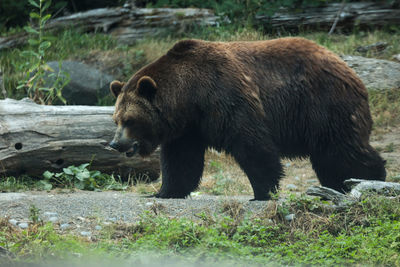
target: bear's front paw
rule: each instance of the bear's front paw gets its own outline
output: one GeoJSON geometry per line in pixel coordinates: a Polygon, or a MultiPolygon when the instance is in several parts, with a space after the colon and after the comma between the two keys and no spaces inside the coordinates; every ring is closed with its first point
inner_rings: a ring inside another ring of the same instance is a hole
{"type": "Polygon", "coordinates": [[[178,199],[183,199],[187,197],[187,195],[179,194],[175,193],[177,192],[172,193],[164,192],[159,192],[155,194],[154,193],[154,197],[159,198],[169,199],[173,198],[178,199]]]}
{"type": "Polygon", "coordinates": [[[272,198],[268,195],[269,196],[257,197],[249,200],[252,201],[267,201],[271,199],[272,198]]]}

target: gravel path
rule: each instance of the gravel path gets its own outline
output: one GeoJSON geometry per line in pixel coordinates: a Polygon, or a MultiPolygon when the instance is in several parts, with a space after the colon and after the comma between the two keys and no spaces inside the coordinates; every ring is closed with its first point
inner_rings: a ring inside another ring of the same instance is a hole
{"type": "Polygon", "coordinates": [[[242,204],[245,211],[256,213],[261,212],[266,205],[266,202],[258,201],[249,201],[253,196],[244,196],[226,197],[220,196],[200,195],[187,199],[164,199],[146,198],[137,194],[128,192],[97,192],[80,191],[71,193],[41,192],[5,193],[0,193],[0,217],[7,217],[12,224],[17,225],[22,228],[26,228],[29,223],[30,208],[35,205],[39,210],[39,217],[45,221],[51,221],[61,230],[72,230],[80,232],[83,235],[90,235],[92,231],[101,230],[102,226],[110,223],[119,221],[130,223],[135,222],[142,215],[144,211],[151,211],[155,210],[172,217],[181,217],[196,218],[196,215],[204,211],[213,214],[222,213],[222,207],[224,203],[234,201],[242,204]]]}

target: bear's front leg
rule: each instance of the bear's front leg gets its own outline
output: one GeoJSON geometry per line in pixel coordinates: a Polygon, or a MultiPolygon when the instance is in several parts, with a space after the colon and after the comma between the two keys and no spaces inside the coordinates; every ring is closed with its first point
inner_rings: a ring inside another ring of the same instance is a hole
{"type": "Polygon", "coordinates": [[[198,187],[203,172],[205,147],[200,137],[195,134],[188,134],[183,137],[177,139],[167,144],[163,144],[161,147],[161,159],[162,181],[162,186],[159,192],[154,196],[161,198],[185,198],[198,187]]]}

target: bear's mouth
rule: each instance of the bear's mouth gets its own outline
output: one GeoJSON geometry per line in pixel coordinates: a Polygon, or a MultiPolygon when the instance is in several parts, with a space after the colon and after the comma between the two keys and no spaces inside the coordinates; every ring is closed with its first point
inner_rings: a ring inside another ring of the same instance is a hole
{"type": "Polygon", "coordinates": [[[132,146],[127,152],[126,150],[126,155],[127,157],[131,157],[135,155],[139,149],[139,144],[136,140],[132,145],[132,146]]]}

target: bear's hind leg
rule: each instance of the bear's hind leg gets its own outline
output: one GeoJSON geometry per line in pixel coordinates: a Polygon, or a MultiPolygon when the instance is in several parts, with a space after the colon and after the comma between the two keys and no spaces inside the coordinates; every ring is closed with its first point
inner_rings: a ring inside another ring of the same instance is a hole
{"type": "Polygon", "coordinates": [[[269,192],[275,192],[278,188],[280,179],[283,174],[282,165],[278,154],[258,148],[245,148],[232,153],[234,157],[244,172],[245,172],[249,179],[254,193],[254,200],[269,200],[270,198],[269,192]]]}
{"type": "Polygon", "coordinates": [[[365,148],[357,149],[353,150],[351,155],[348,154],[349,149],[343,150],[347,152],[325,153],[320,153],[317,155],[311,155],[310,159],[313,167],[320,181],[321,185],[327,187],[340,191],[346,191],[343,182],[348,179],[353,178],[372,180],[385,180],[386,177],[385,162],[380,156],[376,150],[369,145],[365,148]]]}
{"type": "Polygon", "coordinates": [[[171,142],[171,143],[162,145],[161,150],[162,185],[160,191],[154,196],[161,198],[185,198],[198,187],[203,172],[205,147],[197,135],[187,135],[171,142]]]}

